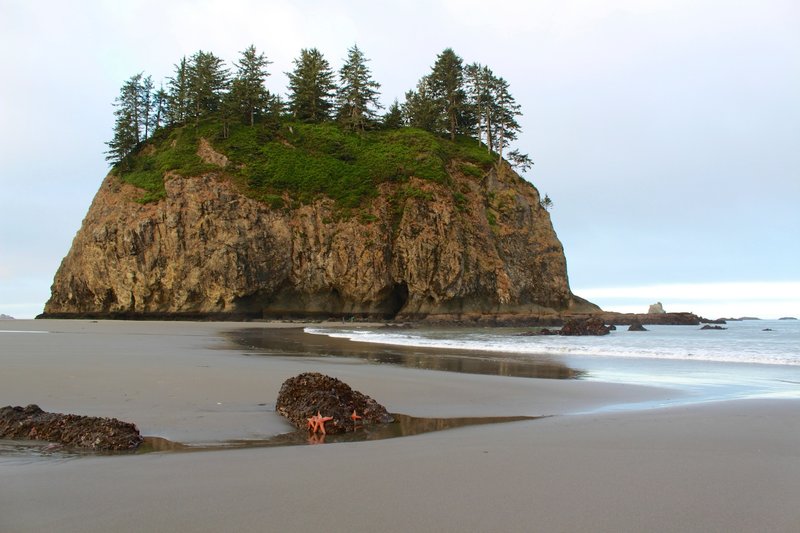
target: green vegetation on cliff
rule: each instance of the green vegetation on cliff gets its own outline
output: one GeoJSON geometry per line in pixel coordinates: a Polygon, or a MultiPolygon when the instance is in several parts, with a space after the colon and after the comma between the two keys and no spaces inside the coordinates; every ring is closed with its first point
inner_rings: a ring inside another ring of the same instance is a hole
{"type": "Polygon", "coordinates": [[[196,125],[188,125],[161,130],[114,171],[122,180],[145,190],[142,202],[155,201],[165,196],[164,181],[169,172],[188,176],[210,171],[223,171],[248,195],[279,207],[283,206],[284,192],[293,200],[305,203],[322,196],[331,197],[340,207],[354,208],[377,193],[377,186],[386,181],[403,182],[411,176],[440,183],[448,181],[447,166],[454,160],[460,160],[462,173],[480,176],[495,162],[495,157],[472,139],[463,136],[452,141],[415,128],[370,131],[363,134],[354,133],[333,123],[314,124],[286,123],[277,127],[236,125],[231,126],[227,138],[220,137],[220,121],[208,118],[196,125]],[[208,141],[214,151],[225,156],[229,161],[225,168],[204,161],[197,153],[202,138],[208,141]]]}
{"type": "MultiPolygon", "coordinates": [[[[223,171],[244,193],[278,208],[289,201],[306,203],[323,195],[332,199],[342,208],[354,208],[376,193],[380,183],[405,180],[412,176],[441,183],[449,179],[448,165],[458,159],[461,172],[481,178],[493,163],[503,161],[503,151],[521,130],[515,118],[522,114],[504,81],[483,64],[466,64],[449,48],[440,53],[430,72],[419,80],[416,91],[408,91],[403,105],[396,101],[382,117],[378,113],[380,84],[374,80],[363,52],[353,45],[337,75],[318,49],[303,49],[293,65],[286,101],[265,88],[271,62],[252,45],[242,52],[233,72],[213,53],[201,51],[179,61],[165,88],[156,90],[151,77],[139,72],[124,83],[115,102],[115,128],[107,154],[119,178],[146,191],[139,201],[157,201],[165,196],[164,180],[171,174],[194,175],[210,171],[223,171]],[[209,150],[226,158],[207,157],[209,150]]],[[[512,149],[504,157],[523,171],[532,164],[528,156],[512,149]]]]}

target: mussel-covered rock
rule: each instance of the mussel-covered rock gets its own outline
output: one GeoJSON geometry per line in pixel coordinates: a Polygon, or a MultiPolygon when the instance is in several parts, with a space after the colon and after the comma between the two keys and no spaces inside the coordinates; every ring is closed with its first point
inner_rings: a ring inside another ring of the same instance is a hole
{"type": "Polygon", "coordinates": [[[100,451],[121,450],[131,450],[137,448],[143,439],[135,425],[112,418],[95,417],[45,412],[39,406],[32,404],[26,407],[8,406],[0,408],[0,438],[9,439],[38,440],[61,444],[65,446],[86,448],[100,451]]]}
{"type": "Polygon", "coordinates": [[[370,397],[353,389],[340,380],[320,373],[303,373],[285,381],[281,387],[276,404],[277,411],[288,419],[297,427],[301,429],[308,427],[308,420],[319,413],[324,417],[332,417],[323,424],[327,433],[340,433],[353,430],[356,426],[391,422],[392,418],[386,409],[370,397]],[[354,420],[353,413],[360,417],[354,420]]]}

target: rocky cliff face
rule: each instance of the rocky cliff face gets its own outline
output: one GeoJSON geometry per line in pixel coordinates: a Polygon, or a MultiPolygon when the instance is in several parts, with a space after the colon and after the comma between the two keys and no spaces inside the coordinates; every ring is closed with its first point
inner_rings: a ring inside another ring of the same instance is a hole
{"type": "Polygon", "coordinates": [[[505,165],[479,178],[463,174],[454,162],[449,173],[453,183],[447,186],[413,178],[404,183],[384,183],[370,206],[358,214],[344,218],[331,201],[324,200],[290,209],[275,209],[243,195],[220,174],[208,173],[195,177],[167,176],[165,200],[144,205],[136,202],[141,192],[110,174],[102,184],[68,254],[58,269],[44,316],[196,317],[237,318],[296,316],[358,316],[410,318],[496,314],[541,314],[569,310],[593,311],[598,308],[572,296],[568,283],[564,253],[535,189],[505,165]]]}

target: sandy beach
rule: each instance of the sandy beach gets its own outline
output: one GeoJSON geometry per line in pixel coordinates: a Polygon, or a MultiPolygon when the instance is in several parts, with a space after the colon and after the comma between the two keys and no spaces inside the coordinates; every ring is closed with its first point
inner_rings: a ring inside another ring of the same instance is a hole
{"type": "Polygon", "coordinates": [[[290,327],[298,325],[170,322],[0,321],[0,406],[36,403],[46,410],[113,417],[136,423],[143,434],[197,446],[235,440],[261,440],[294,429],[273,411],[280,383],[299,372],[316,371],[335,376],[384,404],[390,411],[420,417],[547,416],[536,420],[465,427],[395,439],[335,444],[116,456],[60,457],[0,456],[0,532],[57,531],[601,531],[797,531],[800,526],[800,405],[796,400],[749,400],[693,404],[650,410],[614,410],[617,405],[675,400],[676,390],[575,380],[521,378],[425,370],[332,357],[263,356],[234,345],[223,333],[251,327],[290,327]]]}

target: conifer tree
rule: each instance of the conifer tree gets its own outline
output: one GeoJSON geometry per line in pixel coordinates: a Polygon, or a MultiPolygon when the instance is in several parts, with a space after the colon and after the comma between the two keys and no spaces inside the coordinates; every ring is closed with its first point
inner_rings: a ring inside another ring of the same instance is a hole
{"type": "Polygon", "coordinates": [[[368,60],[355,44],[348,52],[348,57],[339,72],[340,82],[336,97],[337,113],[338,120],[351,130],[363,132],[369,124],[374,123],[377,109],[381,108],[378,99],[380,84],[372,80],[370,70],[366,64],[368,60]]]}
{"type": "Polygon", "coordinates": [[[147,77],[142,77],[139,89],[139,106],[141,110],[141,115],[143,130],[143,139],[147,139],[150,135],[152,122],[153,106],[153,87],[152,77],[148,75],[147,77]]]}
{"type": "Polygon", "coordinates": [[[169,96],[162,86],[153,95],[152,102],[152,106],[155,111],[155,115],[152,115],[151,130],[154,133],[164,125],[167,117],[169,96]]]}
{"type": "Polygon", "coordinates": [[[404,126],[404,120],[402,110],[397,99],[389,106],[387,111],[382,118],[382,127],[385,129],[398,129],[404,126]]]}
{"type": "Polygon", "coordinates": [[[267,67],[270,63],[263,54],[257,54],[255,47],[251,45],[241,53],[240,61],[236,64],[237,72],[231,86],[232,103],[241,112],[246,123],[254,125],[257,117],[268,107],[269,94],[265,87],[265,81],[268,76],[267,67]]]}
{"type": "Polygon", "coordinates": [[[143,138],[142,101],[143,73],[138,73],[126,81],[121,88],[119,94],[114,103],[115,109],[114,114],[115,118],[114,133],[112,140],[106,143],[109,149],[105,158],[115,164],[120,163],[138,144],[143,138]]]}
{"type": "Polygon", "coordinates": [[[333,106],[332,101],[335,86],[333,80],[333,73],[328,62],[316,48],[302,49],[300,57],[294,60],[295,68],[293,72],[286,74],[289,78],[289,109],[295,119],[307,122],[318,123],[328,119],[333,106]]]}
{"type": "MultiPolygon", "coordinates": [[[[478,141],[485,140],[487,149],[491,152],[496,150],[502,160],[502,153],[509,143],[517,138],[520,128],[516,118],[521,115],[521,109],[509,91],[509,84],[504,78],[495,76],[491,69],[483,65],[472,63],[465,68],[466,85],[468,98],[477,120],[478,141]]],[[[530,162],[526,155],[515,151],[514,161],[522,167],[529,166],[530,162]]]]}
{"type": "Polygon", "coordinates": [[[515,117],[522,115],[521,109],[509,91],[509,83],[501,77],[493,79],[492,90],[492,99],[494,130],[494,136],[493,143],[497,150],[499,157],[502,161],[503,149],[509,145],[511,141],[515,140],[521,129],[515,117]]]}
{"type": "Polygon", "coordinates": [[[448,48],[439,54],[430,74],[430,86],[434,97],[439,100],[445,119],[446,127],[451,139],[454,140],[456,135],[460,130],[460,119],[464,113],[466,96],[464,89],[464,81],[462,60],[452,49],[448,48]]]}
{"type": "Polygon", "coordinates": [[[530,157],[526,154],[521,153],[518,149],[514,149],[516,150],[509,151],[506,157],[511,166],[517,169],[521,172],[527,172],[534,164],[530,157]]]}
{"type": "Polygon", "coordinates": [[[229,73],[222,60],[210,52],[205,52],[201,50],[193,55],[188,70],[188,97],[191,107],[191,113],[196,122],[201,117],[219,110],[222,102],[222,96],[228,87],[229,73]]]}
{"type": "Polygon", "coordinates": [[[405,93],[405,102],[402,108],[406,123],[410,126],[438,134],[442,132],[444,128],[443,119],[440,102],[433,94],[433,91],[430,85],[430,76],[425,76],[418,82],[416,91],[412,90],[405,93]]]}
{"type": "Polygon", "coordinates": [[[188,118],[190,106],[189,93],[189,64],[185,56],[174,66],[175,70],[174,76],[168,79],[168,89],[167,122],[174,125],[185,123],[188,118]]]}
{"type": "Polygon", "coordinates": [[[477,120],[476,131],[477,129],[477,139],[480,143],[485,137],[488,150],[492,151],[493,126],[492,113],[491,81],[494,77],[492,71],[487,67],[477,63],[473,63],[465,67],[465,81],[467,95],[474,114],[477,120]]]}

